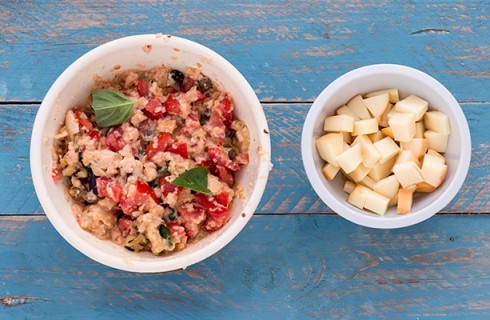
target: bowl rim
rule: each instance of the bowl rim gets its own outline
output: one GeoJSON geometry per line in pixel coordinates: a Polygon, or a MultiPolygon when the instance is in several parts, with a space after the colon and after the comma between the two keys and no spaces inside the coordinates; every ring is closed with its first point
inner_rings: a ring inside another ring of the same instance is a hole
{"type": "Polygon", "coordinates": [[[204,55],[212,58],[213,62],[217,64],[229,74],[235,84],[252,100],[255,107],[253,113],[258,128],[269,129],[264,111],[259,100],[251,86],[241,73],[228,61],[218,53],[196,42],[183,38],[171,35],[158,33],[156,34],[144,34],[128,36],[110,41],[93,48],[77,59],[67,68],[60,75],[49,89],[40,106],[35,119],[31,136],[30,155],[30,167],[35,191],[43,209],[50,222],[62,237],[77,250],[92,259],[107,266],[125,271],[149,273],[170,271],[188,267],[209,257],[219,251],[238,235],[248,222],[254,213],[264,193],[269,173],[271,151],[270,136],[265,134],[258,134],[258,143],[264,151],[259,155],[259,165],[256,182],[244,206],[244,210],[248,214],[238,219],[218,237],[192,254],[175,259],[142,261],[137,255],[127,263],[113,256],[109,256],[102,250],[77,237],[64,222],[51,199],[44,185],[43,173],[46,169],[41,164],[41,153],[44,137],[44,127],[55,104],[56,99],[60,91],[77,71],[91,64],[99,58],[118,49],[139,46],[143,42],[156,45],[167,43],[180,48],[187,48],[199,55],[204,55]]]}
{"type": "Polygon", "coordinates": [[[310,183],[317,194],[326,205],[345,219],[362,226],[381,229],[392,229],[410,226],[426,220],[447,206],[457,194],[463,184],[469,169],[471,157],[471,134],[465,116],[458,102],[445,86],[431,76],[419,70],[407,66],[396,64],[374,64],[355,69],[344,74],[329,84],[314,101],[305,119],[302,134],[301,145],[303,165],[310,183]],[[343,202],[335,198],[323,185],[322,179],[315,169],[313,154],[316,150],[312,145],[315,128],[311,125],[323,109],[331,93],[336,91],[347,83],[358,77],[378,73],[391,73],[416,77],[434,89],[446,96],[453,112],[461,121],[458,125],[461,129],[462,150],[461,155],[454,178],[449,187],[434,201],[422,210],[414,214],[403,215],[387,218],[380,216],[361,214],[343,202]]]}

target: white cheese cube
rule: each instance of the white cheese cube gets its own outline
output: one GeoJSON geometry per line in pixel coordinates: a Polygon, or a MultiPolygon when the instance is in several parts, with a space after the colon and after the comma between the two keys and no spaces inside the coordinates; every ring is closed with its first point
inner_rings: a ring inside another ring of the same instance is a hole
{"type": "Polygon", "coordinates": [[[337,155],[336,161],[337,163],[342,169],[347,174],[355,170],[362,161],[362,155],[361,146],[359,145],[355,145],[338,156],[337,155]]]}
{"type": "Polygon", "coordinates": [[[399,182],[397,178],[393,175],[391,175],[375,183],[372,190],[386,197],[391,199],[397,196],[398,191],[399,187],[399,182]]]}
{"type": "Polygon", "coordinates": [[[330,133],[316,139],[315,143],[320,156],[322,159],[335,166],[337,166],[337,161],[336,163],[335,158],[343,152],[343,139],[342,134],[336,133],[330,133]]]}
{"type": "Polygon", "coordinates": [[[392,157],[392,158],[388,160],[382,164],[378,162],[369,172],[368,175],[371,178],[376,181],[378,181],[385,178],[391,174],[393,167],[395,163],[396,157],[392,157]]]}
{"type": "Polygon", "coordinates": [[[395,103],[399,101],[399,96],[398,89],[394,88],[389,88],[391,89],[387,89],[371,92],[365,94],[365,98],[368,98],[380,95],[387,93],[389,94],[389,100],[391,103],[395,103]]]}
{"type": "Polygon", "coordinates": [[[400,112],[413,113],[416,121],[421,120],[425,113],[428,109],[428,102],[414,95],[411,95],[406,98],[397,102],[394,108],[396,112],[400,112]]]}
{"type": "Polygon", "coordinates": [[[365,194],[364,208],[369,210],[380,215],[384,215],[386,213],[390,199],[382,195],[367,188],[361,186],[361,192],[365,194]]]}
{"type": "Polygon", "coordinates": [[[424,138],[425,127],[423,121],[418,121],[420,122],[416,122],[416,131],[414,139],[415,138],[424,138]]]}
{"type": "Polygon", "coordinates": [[[424,180],[423,174],[420,168],[413,162],[406,162],[397,164],[393,167],[393,171],[398,180],[403,188],[406,188],[416,184],[424,180]]]}
{"type": "Polygon", "coordinates": [[[417,192],[430,193],[434,191],[435,191],[436,188],[433,186],[424,181],[420,182],[421,183],[416,184],[416,190],[417,192]]]}
{"type": "Polygon", "coordinates": [[[364,207],[365,202],[366,198],[365,194],[361,191],[361,186],[357,185],[352,191],[349,195],[347,199],[347,202],[355,206],[360,209],[363,209],[364,207]]]}
{"type": "Polygon", "coordinates": [[[339,115],[348,115],[352,117],[355,121],[360,120],[362,119],[349,108],[345,105],[344,105],[342,106],[336,110],[336,114],[339,115]]]}
{"type": "Polygon", "coordinates": [[[331,132],[351,132],[353,131],[354,119],[353,117],[343,114],[345,115],[339,115],[326,117],[324,123],[324,131],[331,132]]]}
{"type": "Polygon", "coordinates": [[[390,94],[387,93],[383,94],[364,99],[364,103],[372,115],[376,118],[380,117],[383,114],[387,108],[389,104],[389,95],[390,94]]]}
{"type": "Polygon", "coordinates": [[[447,165],[441,163],[441,159],[435,156],[429,154],[425,154],[422,169],[424,177],[424,181],[436,188],[441,185],[446,175],[447,171],[447,165]]]}
{"type": "Polygon", "coordinates": [[[356,185],[354,185],[356,184],[350,181],[346,181],[343,188],[343,191],[349,194],[353,191],[356,185]]]}
{"type": "Polygon", "coordinates": [[[412,162],[416,163],[419,168],[420,166],[420,162],[416,156],[415,156],[411,150],[401,150],[399,153],[395,163],[395,165],[401,163],[412,162]]]}
{"type": "Polygon", "coordinates": [[[391,207],[396,206],[398,202],[398,194],[396,194],[396,196],[390,199],[389,205],[387,206],[391,207]]]}
{"type": "Polygon", "coordinates": [[[424,137],[429,140],[429,148],[434,150],[435,151],[439,152],[444,153],[447,151],[447,147],[449,138],[449,135],[436,132],[431,130],[427,130],[424,134],[424,137]]]}
{"type": "Polygon", "coordinates": [[[429,146],[429,141],[426,139],[424,139],[415,138],[408,142],[401,142],[401,146],[403,150],[408,150],[412,151],[416,158],[420,158],[424,156],[424,155],[427,151],[429,146]]]}
{"type": "Polygon", "coordinates": [[[333,165],[328,163],[322,169],[322,171],[325,177],[329,180],[333,180],[340,169],[340,167],[334,166],[333,165]]]}
{"type": "Polygon", "coordinates": [[[431,149],[430,148],[427,152],[427,154],[428,154],[438,157],[441,161],[442,164],[446,164],[446,160],[444,156],[435,151],[431,149]]]}
{"type": "Polygon", "coordinates": [[[373,168],[376,164],[380,158],[381,156],[370,140],[366,135],[360,135],[353,141],[352,146],[359,144],[361,145],[362,156],[363,158],[362,162],[365,167],[369,168],[373,168]]]}
{"type": "Polygon", "coordinates": [[[357,168],[348,175],[352,180],[356,182],[360,182],[362,180],[367,176],[371,169],[369,168],[364,167],[361,163],[357,168]]]}
{"type": "Polygon", "coordinates": [[[369,119],[354,121],[354,126],[352,134],[352,136],[356,136],[362,134],[369,134],[374,133],[378,131],[378,123],[376,119],[374,118],[369,119]]]}
{"type": "Polygon", "coordinates": [[[392,110],[393,105],[391,104],[389,104],[387,108],[385,110],[382,115],[377,118],[379,126],[383,127],[387,127],[389,126],[388,121],[388,115],[392,110]]]}
{"type": "Polygon", "coordinates": [[[364,186],[368,188],[373,189],[374,185],[375,185],[376,181],[373,180],[373,179],[368,176],[367,176],[363,178],[359,183],[364,186]]]}
{"type": "Polygon", "coordinates": [[[413,189],[406,189],[400,188],[398,192],[398,201],[397,212],[401,214],[406,214],[410,212],[413,200],[413,189]]]}
{"type": "Polygon", "coordinates": [[[408,142],[412,140],[415,135],[415,131],[416,131],[414,115],[413,113],[390,112],[390,114],[388,122],[394,136],[394,140],[402,142],[408,142]]]}
{"type": "Polygon", "coordinates": [[[381,140],[374,143],[375,148],[376,148],[381,156],[379,160],[378,160],[381,165],[397,155],[400,149],[396,143],[389,137],[385,137],[385,138],[381,140]]]}
{"type": "Polygon", "coordinates": [[[363,101],[362,96],[358,95],[354,97],[347,103],[347,107],[360,118],[363,119],[370,119],[371,117],[368,110],[363,101]]]}
{"type": "Polygon", "coordinates": [[[444,134],[449,135],[451,131],[450,128],[449,120],[448,116],[444,113],[439,111],[430,111],[425,113],[424,118],[424,124],[426,129],[429,130],[444,134]]]}
{"type": "Polygon", "coordinates": [[[372,143],[373,143],[380,140],[384,138],[384,136],[381,131],[377,131],[377,132],[370,134],[368,136],[372,143]]]}

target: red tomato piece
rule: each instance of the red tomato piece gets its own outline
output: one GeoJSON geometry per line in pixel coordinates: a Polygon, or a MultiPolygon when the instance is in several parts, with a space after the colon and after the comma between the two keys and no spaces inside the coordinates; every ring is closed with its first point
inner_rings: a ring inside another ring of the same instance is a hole
{"type": "Polygon", "coordinates": [[[166,151],[167,147],[171,145],[173,143],[173,139],[171,138],[170,134],[166,133],[163,133],[156,137],[155,137],[147,147],[145,151],[146,156],[151,160],[158,152],[162,152],[166,151]]]}
{"type": "Polygon", "coordinates": [[[138,93],[140,97],[147,97],[149,92],[149,84],[147,81],[139,79],[139,80],[136,81],[136,88],[138,93]]]}
{"type": "Polygon", "coordinates": [[[207,96],[200,91],[198,90],[197,89],[198,97],[196,101],[201,101],[205,99],[206,97],[207,96]]]}
{"type": "Polygon", "coordinates": [[[181,91],[183,92],[187,92],[194,86],[195,82],[195,80],[189,77],[186,77],[183,81],[183,82],[181,86],[181,91]]]}
{"type": "Polygon", "coordinates": [[[106,138],[106,144],[109,148],[111,150],[115,152],[116,152],[122,149],[125,145],[125,143],[123,139],[123,131],[122,127],[119,125],[117,126],[111,127],[108,132],[106,138]]]}
{"type": "Polygon", "coordinates": [[[136,183],[136,189],[134,193],[130,194],[125,194],[121,197],[120,206],[124,213],[130,215],[134,211],[140,206],[145,204],[150,198],[156,203],[158,203],[158,199],[155,194],[153,190],[149,185],[138,180],[136,183]]]}
{"type": "Polygon", "coordinates": [[[118,228],[120,232],[123,237],[127,237],[128,236],[131,230],[131,226],[132,222],[130,218],[128,217],[122,217],[118,222],[118,228]]]}
{"type": "Polygon", "coordinates": [[[193,238],[199,233],[200,227],[204,222],[206,218],[206,213],[204,209],[194,205],[190,203],[186,203],[180,207],[179,211],[181,216],[184,220],[184,226],[188,237],[193,238]]]}
{"type": "Polygon", "coordinates": [[[160,118],[164,115],[166,110],[164,105],[161,102],[159,98],[150,98],[144,108],[144,112],[147,117],[151,119],[156,120],[160,118]]]}
{"type": "Polygon", "coordinates": [[[89,134],[90,138],[96,140],[98,142],[100,141],[100,137],[101,137],[100,131],[99,131],[95,129],[89,132],[89,134]]]}
{"type": "Polygon", "coordinates": [[[122,188],[119,183],[115,179],[108,177],[100,177],[96,179],[96,181],[97,189],[99,198],[100,197],[106,197],[115,202],[119,202],[121,200],[122,192],[122,188]]]}
{"type": "Polygon", "coordinates": [[[220,101],[219,107],[223,116],[224,120],[224,124],[228,127],[230,127],[232,122],[232,107],[230,99],[226,96],[220,101]]]}
{"type": "Polygon", "coordinates": [[[144,201],[145,203],[148,198],[148,197],[152,199],[157,203],[159,202],[152,188],[146,183],[144,183],[138,180],[136,183],[137,193],[143,197],[147,196],[146,197],[144,201]]]}
{"type": "Polygon", "coordinates": [[[187,144],[185,143],[180,143],[176,145],[172,145],[167,148],[166,151],[179,155],[186,159],[188,159],[188,155],[187,144]]]}
{"type": "Polygon", "coordinates": [[[207,153],[211,160],[211,161],[217,165],[223,166],[233,171],[237,171],[240,168],[238,164],[234,162],[229,158],[227,153],[221,148],[210,148],[207,153]]]}
{"type": "Polygon", "coordinates": [[[62,178],[62,176],[57,168],[52,168],[51,172],[51,176],[53,180],[55,183],[61,180],[62,178]]]}
{"type": "Polygon", "coordinates": [[[82,111],[76,108],[74,108],[73,111],[76,118],[79,124],[80,129],[84,129],[86,132],[90,132],[93,128],[93,125],[88,118],[85,112],[82,111]]]}
{"type": "Polygon", "coordinates": [[[217,165],[216,168],[216,173],[211,172],[216,175],[221,181],[225,183],[229,186],[232,187],[234,184],[234,177],[233,172],[225,167],[221,166],[222,165],[217,165]]]}
{"type": "Polygon", "coordinates": [[[226,208],[222,207],[210,213],[204,225],[204,228],[209,232],[214,232],[218,230],[226,223],[229,218],[230,214],[230,211],[226,208]]]}
{"type": "Polygon", "coordinates": [[[180,105],[178,101],[171,95],[170,94],[164,104],[165,108],[165,109],[169,114],[178,115],[181,111],[180,105]]]}
{"type": "Polygon", "coordinates": [[[208,121],[206,125],[210,125],[213,129],[212,134],[212,140],[221,145],[223,145],[225,140],[225,133],[226,127],[221,116],[220,115],[218,110],[214,109],[211,113],[210,119],[208,121]],[[214,128],[219,128],[222,130],[214,130],[214,128]]]}
{"type": "Polygon", "coordinates": [[[170,194],[176,193],[178,196],[183,189],[183,187],[174,185],[169,182],[166,180],[164,175],[161,175],[159,179],[159,185],[161,189],[162,193],[162,197],[164,198],[168,196],[170,194]]]}

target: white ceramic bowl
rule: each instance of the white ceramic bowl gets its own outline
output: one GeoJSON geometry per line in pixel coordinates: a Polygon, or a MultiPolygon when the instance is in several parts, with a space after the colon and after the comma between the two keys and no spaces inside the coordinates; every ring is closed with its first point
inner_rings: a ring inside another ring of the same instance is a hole
{"type": "Polygon", "coordinates": [[[30,157],[32,175],[36,193],[47,216],[58,232],[74,247],[87,256],[105,265],[119,269],[137,272],[163,272],[187,267],[210,256],[225,246],[241,231],[254,213],[264,191],[270,166],[270,139],[263,129],[268,129],[266,119],[260,103],[248,82],[228,61],[213,51],[197,43],[177,37],[158,34],[133,36],[120,39],[101,45],[81,57],[65,70],[52,86],[43,101],[36,117],[32,135],[30,157]],[[234,115],[247,123],[251,134],[250,162],[238,175],[236,181],[243,187],[246,199],[236,198],[232,206],[230,221],[220,230],[193,244],[184,250],[170,255],[157,257],[149,253],[133,253],[109,241],[102,241],[81,229],[74,218],[70,208],[70,200],[65,191],[62,183],[54,183],[50,175],[52,164],[50,149],[53,145],[53,137],[60,128],[67,110],[88,97],[93,83],[93,75],[97,74],[103,78],[112,78],[116,72],[113,67],[119,65],[121,70],[131,68],[146,69],[162,63],[168,64],[183,71],[186,67],[200,66],[203,73],[219,84],[221,90],[230,92],[235,104],[234,115]],[[259,147],[263,150],[259,155],[257,151],[259,147]]]}
{"type": "Polygon", "coordinates": [[[443,85],[425,73],[409,67],[399,65],[382,64],[363,67],[347,73],[337,79],[324,89],[314,102],[305,120],[302,135],[302,151],[303,163],[309,180],[319,197],[334,211],[348,220],[363,226],[386,229],[405,227],[424,221],[444,208],[454,197],[462,186],[469,168],[471,153],[471,142],[470,133],[466,119],[457,101],[443,85]],[[345,103],[355,95],[387,88],[398,88],[402,99],[412,93],[428,101],[430,109],[442,111],[448,115],[452,132],[450,136],[446,156],[448,171],[444,182],[435,192],[426,194],[416,193],[411,212],[405,215],[396,214],[396,208],[390,208],[384,217],[361,210],[346,202],[347,194],[342,191],[344,183],[340,174],[332,181],[328,181],[323,175],[321,170],[325,162],[319,157],[314,143],[316,138],[323,135],[323,121],[326,116],[334,115],[337,108],[345,103]]]}

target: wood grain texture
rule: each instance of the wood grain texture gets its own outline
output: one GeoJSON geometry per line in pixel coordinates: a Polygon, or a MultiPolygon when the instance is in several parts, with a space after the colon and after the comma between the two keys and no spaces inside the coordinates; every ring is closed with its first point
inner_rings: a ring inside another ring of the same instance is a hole
{"type": "Polygon", "coordinates": [[[416,226],[399,230],[376,230],[357,226],[339,217],[311,215],[303,216],[255,216],[235,240],[215,255],[200,263],[186,269],[165,274],[136,274],[114,270],[96,263],[81,254],[67,244],[43,217],[0,217],[0,258],[3,262],[0,269],[0,319],[197,319],[381,319],[488,319],[490,315],[490,249],[487,244],[490,240],[486,227],[490,222],[490,216],[438,216],[416,226]]]}
{"type": "MultiPolygon", "coordinates": [[[[265,104],[264,108],[269,124],[271,137],[273,170],[271,171],[267,187],[257,212],[261,213],[331,213],[330,209],[321,201],[311,187],[304,171],[300,147],[302,126],[310,105],[306,104],[265,104]]],[[[21,214],[41,214],[42,210],[34,192],[29,167],[29,142],[32,125],[38,105],[0,105],[0,164],[0,181],[5,181],[0,186],[0,215],[21,214]]],[[[471,167],[465,183],[456,197],[442,212],[447,213],[490,213],[490,164],[488,155],[490,151],[489,138],[490,119],[487,115],[490,109],[490,104],[463,104],[463,109],[468,120],[472,136],[473,148],[471,167]]]]}
{"type": "Polygon", "coordinates": [[[489,30],[490,1],[473,1],[432,0],[426,1],[359,1],[355,0],[315,1],[176,1],[169,2],[152,1],[3,1],[0,4],[0,100],[40,101],[59,74],[76,59],[91,49],[105,42],[128,35],[162,32],[195,40],[213,49],[224,56],[242,72],[263,101],[312,101],[326,85],[342,74],[360,66],[377,63],[397,63],[415,67],[432,75],[443,83],[459,101],[488,102],[488,87],[490,64],[488,36],[489,30]]]}

